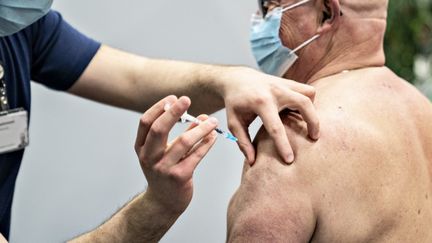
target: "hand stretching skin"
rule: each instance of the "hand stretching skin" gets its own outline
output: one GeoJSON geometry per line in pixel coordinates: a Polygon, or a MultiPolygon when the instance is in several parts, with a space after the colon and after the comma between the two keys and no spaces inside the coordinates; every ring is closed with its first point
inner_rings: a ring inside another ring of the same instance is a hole
{"type": "Polygon", "coordinates": [[[315,91],[313,87],[293,81],[272,76],[247,68],[233,68],[229,71],[224,73],[220,78],[224,80],[231,80],[224,83],[222,90],[228,117],[228,122],[230,130],[239,140],[239,146],[251,165],[255,160],[255,151],[249,136],[248,128],[258,115],[263,122],[266,129],[274,141],[281,157],[288,163],[292,163],[294,159],[294,154],[290,144],[283,124],[278,113],[285,109],[294,111],[298,111],[308,125],[308,132],[311,139],[319,139],[319,122],[313,102],[315,95],[315,91]]]}

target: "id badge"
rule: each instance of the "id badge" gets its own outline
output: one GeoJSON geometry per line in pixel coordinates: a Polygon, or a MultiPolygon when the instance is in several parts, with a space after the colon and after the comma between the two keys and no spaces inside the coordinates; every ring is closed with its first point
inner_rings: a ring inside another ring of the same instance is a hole
{"type": "Polygon", "coordinates": [[[14,151],[23,149],[29,144],[28,131],[28,120],[27,111],[20,109],[16,109],[3,112],[0,112],[0,154],[14,151]]]}

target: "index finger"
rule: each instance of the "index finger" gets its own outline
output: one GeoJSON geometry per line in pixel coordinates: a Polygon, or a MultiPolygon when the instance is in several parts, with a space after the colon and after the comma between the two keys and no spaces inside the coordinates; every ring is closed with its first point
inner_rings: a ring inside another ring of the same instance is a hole
{"type": "Polygon", "coordinates": [[[286,163],[292,163],[294,160],[294,154],[285,131],[285,128],[279,115],[279,112],[276,106],[270,106],[263,109],[261,109],[265,111],[258,114],[262,120],[265,127],[270,136],[274,141],[277,149],[280,155],[286,163]]]}
{"type": "Polygon", "coordinates": [[[138,148],[144,145],[149,129],[156,119],[164,113],[164,106],[168,103],[172,104],[173,103],[177,100],[177,96],[171,95],[161,100],[154,105],[149,109],[141,116],[136,139],[135,145],[135,149],[138,150],[138,148]]]}
{"type": "Polygon", "coordinates": [[[301,83],[295,81],[283,79],[284,83],[287,85],[289,89],[293,91],[301,94],[307,97],[312,101],[314,101],[316,93],[316,91],[314,87],[310,85],[301,83]]]}
{"type": "Polygon", "coordinates": [[[167,144],[168,135],[173,126],[177,123],[180,118],[189,107],[191,103],[190,99],[186,97],[181,97],[164,113],[153,123],[149,131],[149,135],[148,135],[144,144],[144,152],[148,152],[151,153],[155,151],[164,150],[167,144]]]}
{"type": "Polygon", "coordinates": [[[307,123],[308,133],[311,138],[317,141],[320,135],[320,125],[317,113],[313,104],[309,99],[297,93],[293,93],[292,97],[290,98],[294,98],[293,102],[295,103],[293,104],[292,104],[290,108],[292,108],[297,109],[303,118],[306,123],[307,123]]]}

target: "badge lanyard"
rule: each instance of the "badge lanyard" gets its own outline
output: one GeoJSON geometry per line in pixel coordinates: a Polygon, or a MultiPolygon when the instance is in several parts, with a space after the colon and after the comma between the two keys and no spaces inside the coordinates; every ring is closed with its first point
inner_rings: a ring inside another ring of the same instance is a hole
{"type": "Polygon", "coordinates": [[[2,65],[0,63],[0,111],[8,111],[9,109],[9,105],[7,95],[7,89],[6,84],[4,80],[4,69],[2,65]]]}
{"type": "Polygon", "coordinates": [[[24,149],[29,143],[28,132],[28,115],[26,110],[22,108],[10,109],[7,94],[7,87],[6,83],[4,79],[5,75],[5,70],[0,63],[0,154],[7,153],[15,151],[24,149]]]}

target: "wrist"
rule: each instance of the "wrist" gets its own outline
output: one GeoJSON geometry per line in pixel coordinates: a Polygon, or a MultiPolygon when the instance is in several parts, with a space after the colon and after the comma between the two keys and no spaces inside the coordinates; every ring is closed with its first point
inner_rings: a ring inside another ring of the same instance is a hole
{"type": "Polygon", "coordinates": [[[230,91],[240,83],[240,81],[245,80],[245,75],[254,71],[256,71],[251,68],[246,66],[221,66],[215,76],[215,82],[217,85],[217,89],[219,90],[221,97],[225,98],[230,91]]]}
{"type": "Polygon", "coordinates": [[[227,66],[211,65],[207,65],[199,70],[199,78],[200,82],[203,87],[207,87],[208,91],[213,93],[217,97],[223,101],[229,87],[233,79],[233,74],[237,73],[240,70],[246,68],[241,66],[227,66]]]}
{"type": "Polygon", "coordinates": [[[163,199],[157,196],[160,193],[154,192],[149,187],[148,189],[143,195],[142,193],[142,197],[141,201],[149,207],[152,208],[152,211],[159,212],[161,216],[163,215],[170,218],[180,216],[186,209],[188,205],[182,205],[166,200],[163,199]]]}

